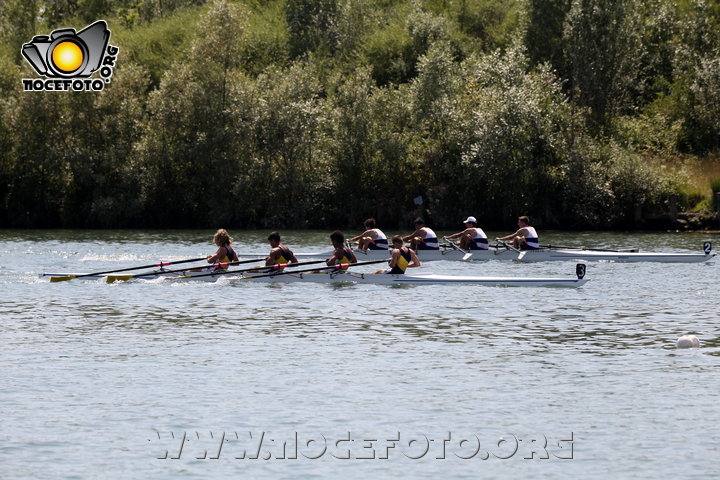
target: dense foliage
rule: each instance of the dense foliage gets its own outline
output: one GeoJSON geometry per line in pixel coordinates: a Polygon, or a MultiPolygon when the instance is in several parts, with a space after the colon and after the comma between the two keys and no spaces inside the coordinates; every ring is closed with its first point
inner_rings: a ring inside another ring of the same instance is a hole
{"type": "Polygon", "coordinates": [[[0,227],[353,227],[370,215],[389,227],[408,227],[409,218],[422,213],[437,227],[455,228],[461,216],[476,215],[484,226],[512,225],[514,216],[527,213],[543,226],[586,228],[642,226],[649,216],[666,210],[669,196],[678,200],[680,209],[712,210],[717,187],[720,146],[720,0],[258,0],[205,2],[200,0],[80,0],[50,1],[4,0],[0,12],[0,227]],[[112,33],[111,43],[122,48],[112,82],[102,93],[22,92],[21,78],[36,76],[19,54],[22,43],[59,27],[81,27],[102,17],[108,20],[112,33]]]}

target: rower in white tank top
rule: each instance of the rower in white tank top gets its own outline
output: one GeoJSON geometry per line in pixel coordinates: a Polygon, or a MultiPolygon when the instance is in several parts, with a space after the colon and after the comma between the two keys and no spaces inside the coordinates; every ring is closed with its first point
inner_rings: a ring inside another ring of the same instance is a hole
{"type": "Polygon", "coordinates": [[[388,250],[388,241],[386,235],[378,228],[376,228],[376,222],[374,218],[368,218],[363,224],[366,230],[362,233],[350,239],[350,242],[357,244],[360,250],[388,250]]]}
{"type": "Polygon", "coordinates": [[[428,227],[426,227],[423,219],[418,217],[414,222],[416,230],[412,233],[404,237],[403,236],[403,241],[409,241],[411,244],[411,248],[415,250],[439,250],[439,242],[436,233],[428,227]]]}
{"type": "Polygon", "coordinates": [[[539,241],[539,237],[534,227],[530,226],[523,227],[525,231],[524,236],[525,241],[524,246],[525,244],[526,249],[539,249],[540,247],[539,241]]]}
{"type": "Polygon", "coordinates": [[[371,229],[376,235],[374,242],[370,243],[368,246],[369,249],[374,250],[388,250],[388,240],[386,235],[378,228],[371,229]]]}
{"type": "Polygon", "coordinates": [[[470,216],[463,222],[467,229],[449,236],[444,236],[443,239],[448,239],[461,238],[458,244],[461,249],[472,250],[488,250],[488,240],[487,236],[483,230],[477,226],[477,218],[470,216]]]}
{"type": "Polygon", "coordinates": [[[515,233],[502,237],[495,238],[498,241],[512,240],[512,244],[513,248],[521,250],[532,250],[540,248],[539,237],[534,227],[530,227],[530,219],[526,216],[521,216],[518,220],[519,229],[515,233]]]}

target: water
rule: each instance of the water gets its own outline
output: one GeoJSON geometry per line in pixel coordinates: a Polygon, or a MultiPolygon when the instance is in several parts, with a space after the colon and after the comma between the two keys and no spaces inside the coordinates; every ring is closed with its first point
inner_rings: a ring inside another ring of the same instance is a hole
{"type": "MultiPolygon", "coordinates": [[[[720,444],[718,296],[718,259],[702,264],[589,264],[587,276],[592,280],[579,289],[420,286],[405,288],[303,284],[278,285],[153,281],[106,284],[96,281],[47,282],[36,279],[37,272],[90,271],[201,256],[213,252],[208,231],[137,232],[133,231],[1,231],[0,236],[0,331],[2,336],[0,407],[0,478],[84,479],[106,477],[137,479],[240,477],[262,479],[347,477],[352,478],[630,478],[716,478],[720,444]],[[688,332],[700,336],[702,349],[677,350],[674,340],[688,332]]],[[[560,244],[618,247],[639,246],[645,251],[699,251],[705,239],[720,245],[720,234],[603,234],[546,233],[542,240],[560,244]]],[[[505,262],[442,262],[426,263],[422,270],[446,274],[572,277],[573,263],[516,264],[505,262]]],[[[284,240],[298,251],[327,251],[326,233],[286,232],[284,240]]],[[[233,232],[238,251],[265,251],[265,232],[233,232]]]]}

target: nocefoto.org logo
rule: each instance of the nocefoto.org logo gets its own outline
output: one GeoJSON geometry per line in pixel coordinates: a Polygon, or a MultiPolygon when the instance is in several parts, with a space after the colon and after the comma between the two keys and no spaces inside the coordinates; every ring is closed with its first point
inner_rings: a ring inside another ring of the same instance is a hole
{"type": "Polygon", "coordinates": [[[24,91],[103,91],[105,84],[110,83],[120,47],[109,45],[110,32],[105,21],[99,20],[78,32],[72,28],[55,29],[49,36],[43,35],[34,36],[30,42],[22,45],[21,53],[38,74],[46,78],[23,78],[22,82],[24,91]],[[98,70],[100,78],[89,78],[98,70]]]}

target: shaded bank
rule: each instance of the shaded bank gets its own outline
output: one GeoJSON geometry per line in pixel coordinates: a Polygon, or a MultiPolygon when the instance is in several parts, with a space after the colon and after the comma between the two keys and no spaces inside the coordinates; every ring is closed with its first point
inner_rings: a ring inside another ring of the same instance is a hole
{"type": "MultiPolygon", "coordinates": [[[[453,228],[456,218],[476,215],[487,225],[501,228],[518,215],[529,214],[538,225],[571,229],[712,227],[717,209],[710,191],[718,191],[717,153],[720,128],[717,9],[715,3],[665,1],[659,10],[650,2],[576,0],[565,2],[511,2],[504,7],[490,1],[464,2],[349,0],[245,2],[176,1],[110,11],[97,4],[98,13],[116,16],[108,21],[120,50],[113,81],[101,92],[22,92],[20,80],[33,74],[15,51],[0,49],[0,227],[157,228],[192,227],[329,228],[354,225],[372,215],[386,225],[404,226],[419,213],[441,228],[453,228]]],[[[76,20],[77,10],[53,2],[8,2],[0,16],[3,37],[12,45],[76,20]]]]}

